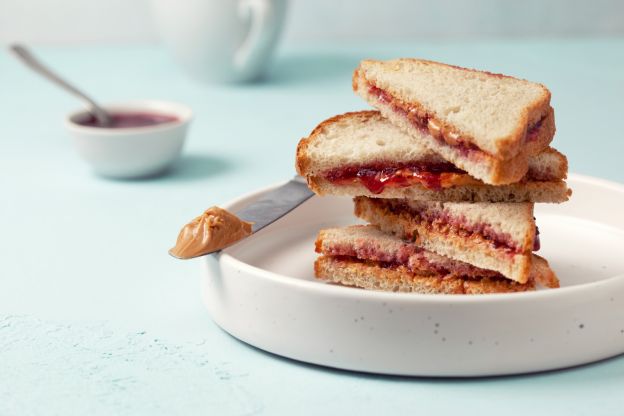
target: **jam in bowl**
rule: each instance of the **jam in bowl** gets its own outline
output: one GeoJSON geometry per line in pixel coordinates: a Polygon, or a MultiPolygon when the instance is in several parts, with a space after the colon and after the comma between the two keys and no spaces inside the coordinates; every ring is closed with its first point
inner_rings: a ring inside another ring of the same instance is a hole
{"type": "Polygon", "coordinates": [[[192,110],[186,106],[176,103],[157,101],[138,101],[103,106],[111,116],[112,124],[108,126],[100,126],[92,114],[83,110],[72,113],[67,116],[65,126],[73,137],[79,154],[92,168],[99,175],[112,178],[138,178],[156,175],[166,170],[180,155],[188,128],[192,118],[192,110]]]}
{"type": "Polygon", "coordinates": [[[113,112],[109,113],[111,120],[111,125],[103,126],[99,124],[95,116],[89,113],[85,115],[84,119],[79,118],[75,121],[78,124],[89,127],[110,128],[130,128],[154,126],[169,123],[173,123],[178,121],[177,116],[162,113],[129,111],[127,112],[113,112]]]}

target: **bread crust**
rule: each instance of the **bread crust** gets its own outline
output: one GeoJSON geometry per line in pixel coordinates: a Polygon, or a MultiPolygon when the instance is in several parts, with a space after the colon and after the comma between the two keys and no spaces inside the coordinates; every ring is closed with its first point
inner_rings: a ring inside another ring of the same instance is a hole
{"type": "Polygon", "coordinates": [[[533,169],[533,175],[539,180],[552,180],[546,178],[555,178],[563,180],[567,179],[568,169],[568,162],[567,157],[552,147],[548,147],[534,156],[529,161],[529,171],[532,171],[532,165],[539,166],[541,169],[546,171],[542,173],[542,177],[536,172],[534,172],[539,169],[533,169]]]}
{"type": "Polygon", "coordinates": [[[550,288],[560,288],[560,283],[558,278],[554,272],[550,267],[549,263],[543,258],[539,256],[534,254],[533,256],[531,277],[535,279],[536,282],[545,287],[550,288]]]}
{"type": "Polygon", "coordinates": [[[308,155],[308,148],[311,143],[316,140],[319,135],[328,127],[344,119],[348,119],[354,117],[361,122],[365,122],[371,118],[378,116],[378,112],[374,110],[369,110],[365,111],[359,111],[349,112],[334,116],[319,123],[312,131],[309,136],[301,139],[298,144],[296,151],[296,156],[295,167],[298,174],[302,176],[308,176],[309,169],[312,163],[308,155]]]}
{"type": "Polygon", "coordinates": [[[348,258],[340,258],[329,256],[320,256],[314,263],[315,276],[319,279],[326,282],[372,290],[419,293],[424,294],[451,294],[455,295],[468,294],[487,294],[531,291],[535,290],[535,284],[533,280],[523,284],[503,279],[485,278],[472,280],[435,275],[423,276],[412,273],[405,267],[389,268],[383,267],[374,262],[363,262],[348,258]]]}

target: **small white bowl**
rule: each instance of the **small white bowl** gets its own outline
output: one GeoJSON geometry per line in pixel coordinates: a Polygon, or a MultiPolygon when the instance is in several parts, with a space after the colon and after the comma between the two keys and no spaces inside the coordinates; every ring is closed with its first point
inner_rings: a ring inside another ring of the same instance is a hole
{"type": "Polygon", "coordinates": [[[147,100],[105,105],[104,109],[112,113],[145,113],[174,116],[177,120],[151,126],[120,128],[108,128],[89,126],[81,124],[91,115],[85,110],[70,113],[65,120],[66,127],[73,137],[77,149],[82,158],[89,163],[97,174],[113,178],[137,178],[155,175],[163,171],[177,159],[182,149],[188,127],[192,119],[192,110],[187,106],[170,102],[147,100]]]}

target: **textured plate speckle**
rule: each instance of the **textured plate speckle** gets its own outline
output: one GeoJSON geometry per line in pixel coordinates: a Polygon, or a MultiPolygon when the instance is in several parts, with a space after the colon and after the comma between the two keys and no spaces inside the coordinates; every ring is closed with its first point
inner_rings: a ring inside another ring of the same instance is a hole
{"type": "MultiPolygon", "coordinates": [[[[541,204],[535,207],[542,245],[541,255],[547,258],[561,280],[562,289],[514,294],[467,296],[406,294],[375,292],[324,284],[314,280],[312,266],[315,257],[313,240],[321,227],[355,223],[349,198],[314,198],[273,225],[217,256],[208,256],[203,261],[203,297],[213,318],[222,328],[243,341],[280,355],[308,362],[346,369],[392,374],[439,376],[471,376],[509,374],[547,370],[591,362],[624,352],[624,220],[618,212],[624,204],[624,187],[597,179],[572,175],[569,182],[574,191],[571,201],[561,205],[541,204]]],[[[232,202],[227,208],[234,209],[261,195],[261,191],[232,202]]]]}

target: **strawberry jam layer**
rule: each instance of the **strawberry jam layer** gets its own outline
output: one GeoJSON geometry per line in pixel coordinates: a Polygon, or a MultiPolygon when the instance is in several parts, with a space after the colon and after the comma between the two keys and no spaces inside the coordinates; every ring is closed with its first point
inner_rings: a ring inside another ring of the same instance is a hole
{"type": "Polygon", "coordinates": [[[316,251],[326,255],[355,257],[359,259],[366,260],[389,263],[397,263],[403,265],[407,265],[411,257],[422,253],[424,249],[408,243],[402,244],[398,247],[394,247],[391,251],[381,249],[371,241],[364,239],[355,239],[357,240],[346,242],[331,242],[327,245],[322,247],[317,247],[316,251]]]}
{"type": "Polygon", "coordinates": [[[443,181],[444,175],[453,174],[463,175],[467,173],[459,169],[450,163],[413,163],[394,166],[377,165],[344,167],[332,170],[325,174],[326,179],[335,184],[348,184],[358,181],[368,189],[372,194],[380,194],[387,186],[398,187],[406,187],[418,183],[428,189],[435,190],[439,190],[443,188],[443,181]]]}
{"type": "Polygon", "coordinates": [[[434,254],[412,244],[402,244],[397,251],[391,251],[383,250],[367,241],[357,240],[349,243],[340,242],[335,243],[323,250],[322,254],[333,256],[353,261],[355,259],[379,263],[380,267],[391,268],[405,267],[412,272],[417,274],[428,273],[444,276],[452,276],[464,278],[481,278],[485,277],[504,278],[501,274],[492,270],[482,269],[464,262],[454,260],[434,254]]]}
{"type": "MultiPolygon", "coordinates": [[[[379,102],[390,106],[393,111],[404,117],[415,127],[425,133],[427,133],[434,137],[438,143],[452,148],[458,151],[464,157],[478,158],[481,156],[490,156],[490,155],[468,140],[462,137],[460,137],[458,133],[443,127],[441,123],[430,114],[418,107],[404,102],[394,97],[388,92],[368,82],[368,90],[371,95],[375,97],[379,102]]],[[[530,142],[537,139],[539,130],[542,124],[543,118],[526,130],[525,142],[530,142]]]]}
{"type": "Polygon", "coordinates": [[[527,143],[532,142],[537,140],[539,131],[544,121],[545,117],[541,119],[535,124],[528,129],[525,138],[525,143],[527,143]]]}
{"type": "Polygon", "coordinates": [[[539,235],[539,229],[536,225],[535,230],[535,236],[532,250],[535,251],[539,251],[541,247],[541,245],[539,235]]]}

